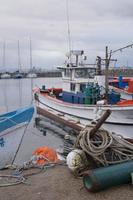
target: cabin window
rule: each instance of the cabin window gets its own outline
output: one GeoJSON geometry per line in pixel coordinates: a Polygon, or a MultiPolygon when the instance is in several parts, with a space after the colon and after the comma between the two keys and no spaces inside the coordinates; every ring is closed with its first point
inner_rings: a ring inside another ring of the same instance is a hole
{"type": "Polygon", "coordinates": [[[71,91],[75,91],[75,84],[73,83],[70,84],[70,89],[71,91]]]}
{"type": "Polygon", "coordinates": [[[76,69],[75,72],[75,78],[94,78],[96,71],[94,68],[86,68],[88,69],[82,68],[84,69],[76,69]]]}

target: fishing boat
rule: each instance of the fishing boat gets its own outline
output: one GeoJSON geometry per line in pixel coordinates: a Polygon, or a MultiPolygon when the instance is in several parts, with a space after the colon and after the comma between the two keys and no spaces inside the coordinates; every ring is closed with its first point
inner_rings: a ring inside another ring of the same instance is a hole
{"type": "Polygon", "coordinates": [[[133,78],[125,77],[124,77],[121,75],[118,76],[120,77],[116,77],[111,80],[109,80],[109,82],[110,88],[117,92],[119,92],[121,94],[121,98],[125,100],[133,100],[133,78]]]}
{"type": "Polygon", "coordinates": [[[106,110],[110,109],[112,114],[109,117],[104,124],[105,128],[118,133],[122,133],[122,129],[125,135],[125,126],[128,131],[128,136],[132,137],[133,119],[133,100],[128,103],[120,101],[120,94],[113,91],[114,90],[108,91],[107,97],[105,99],[105,85],[106,79],[105,75],[97,74],[97,67],[86,63],[86,58],[84,55],[84,51],[76,50],[78,51],[71,51],[66,62],[65,62],[64,66],[58,67],[62,72],[63,88],[46,88],[43,85],[41,89],[36,88],[35,93],[35,97],[38,107],[42,108],[49,108],[57,111],[62,114],[66,114],[71,116],[76,117],[88,123],[88,120],[95,120],[99,119],[106,110]]]}
{"type": "Polygon", "coordinates": [[[14,77],[15,79],[19,79],[23,78],[22,72],[21,74],[18,69],[15,73],[14,77]]]}
{"type": "Polygon", "coordinates": [[[34,107],[31,106],[31,107],[22,108],[17,110],[0,115],[0,169],[4,168],[5,166],[13,163],[14,159],[24,135],[27,127],[29,123],[32,118],[34,111],[34,107]]]}

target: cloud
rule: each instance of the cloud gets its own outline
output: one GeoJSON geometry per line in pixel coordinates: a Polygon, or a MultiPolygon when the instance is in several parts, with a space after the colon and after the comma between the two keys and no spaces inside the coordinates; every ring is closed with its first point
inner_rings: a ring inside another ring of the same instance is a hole
{"type": "MultiPolygon", "coordinates": [[[[51,67],[62,63],[63,61],[65,53],[68,49],[68,38],[66,6],[66,0],[28,0],[0,0],[0,60],[2,60],[2,46],[3,41],[6,41],[6,65],[9,67],[17,66],[17,41],[20,40],[21,60],[23,66],[29,67],[29,38],[32,37],[33,65],[40,67],[51,67]]],[[[90,60],[94,62],[97,55],[101,55],[104,56],[105,46],[108,45],[110,49],[115,49],[133,42],[133,1],[131,0],[84,0],[68,0],[70,30],[71,36],[72,48],[77,49],[85,49],[90,60]]],[[[132,57],[130,52],[128,57],[130,63],[132,63],[132,57]]],[[[116,55],[120,58],[121,62],[127,62],[120,56],[116,55]]],[[[0,64],[2,68],[2,61],[0,64]]],[[[125,51],[127,54],[128,50],[125,51]]]]}

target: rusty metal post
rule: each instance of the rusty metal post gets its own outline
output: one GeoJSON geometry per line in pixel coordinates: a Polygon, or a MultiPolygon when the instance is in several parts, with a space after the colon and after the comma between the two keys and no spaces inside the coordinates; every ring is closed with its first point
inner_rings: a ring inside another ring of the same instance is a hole
{"type": "Polygon", "coordinates": [[[111,110],[107,109],[109,110],[106,110],[106,111],[97,123],[91,131],[90,133],[92,137],[94,134],[95,134],[102,125],[110,115],[111,114],[111,110]]]}

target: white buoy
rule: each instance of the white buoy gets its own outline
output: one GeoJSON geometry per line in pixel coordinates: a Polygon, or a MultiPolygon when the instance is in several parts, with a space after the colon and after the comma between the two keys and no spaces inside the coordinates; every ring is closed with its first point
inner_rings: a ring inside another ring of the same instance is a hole
{"type": "Polygon", "coordinates": [[[79,149],[74,149],[76,150],[72,150],[67,156],[66,161],[69,169],[73,172],[77,172],[81,170],[82,169],[86,168],[86,167],[88,164],[88,162],[84,151],[79,149]]]}

